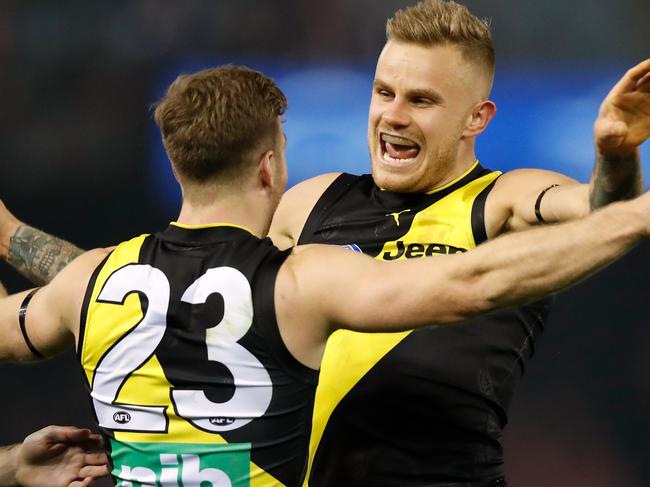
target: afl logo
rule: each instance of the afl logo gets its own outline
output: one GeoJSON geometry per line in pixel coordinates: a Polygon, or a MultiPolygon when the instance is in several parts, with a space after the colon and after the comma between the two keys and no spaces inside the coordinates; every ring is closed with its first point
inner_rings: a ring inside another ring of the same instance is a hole
{"type": "Polygon", "coordinates": [[[213,417],[209,419],[209,420],[212,425],[219,426],[224,426],[233,424],[236,420],[234,418],[226,417],[213,417]]]}
{"type": "Polygon", "coordinates": [[[119,411],[115,413],[114,412],[113,419],[114,421],[119,424],[125,424],[130,422],[131,421],[131,417],[129,413],[124,411],[119,411]]]}

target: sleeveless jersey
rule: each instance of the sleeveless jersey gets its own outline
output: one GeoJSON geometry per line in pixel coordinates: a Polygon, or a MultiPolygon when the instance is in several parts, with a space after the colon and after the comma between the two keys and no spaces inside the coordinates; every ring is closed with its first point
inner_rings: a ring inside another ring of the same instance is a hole
{"type": "MultiPolygon", "coordinates": [[[[328,339],[317,391],[310,449],[309,487],[355,485],[400,486],[448,485],[454,482],[493,481],[501,476],[502,454],[500,439],[514,387],[532,353],[535,339],[542,330],[548,303],[541,302],[534,305],[492,313],[459,325],[427,328],[400,333],[365,334],[342,330],[337,331],[328,339]]],[[[467,173],[443,187],[428,193],[396,193],[379,190],[370,175],[357,176],[342,174],[325,191],[309,216],[298,243],[338,244],[383,260],[405,259],[465,252],[485,240],[484,207],[486,198],[500,173],[484,169],[477,162],[467,173]]]]}
{"type": "Polygon", "coordinates": [[[98,425],[108,441],[113,478],[118,486],[203,487],[300,485],[304,478],[317,372],[298,363],[283,344],[275,318],[274,288],[277,271],[289,253],[280,251],[267,239],[261,240],[243,228],[227,225],[189,227],[173,224],[160,234],[139,236],[118,246],[96,269],[90,281],[82,309],[78,356],[84,371],[98,425]]]}

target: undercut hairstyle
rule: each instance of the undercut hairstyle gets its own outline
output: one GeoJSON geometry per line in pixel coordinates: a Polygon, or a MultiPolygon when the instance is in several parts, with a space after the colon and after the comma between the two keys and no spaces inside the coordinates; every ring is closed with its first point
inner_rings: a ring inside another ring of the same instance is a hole
{"type": "Polygon", "coordinates": [[[453,1],[439,0],[423,0],[415,5],[398,11],[387,21],[386,30],[387,39],[429,46],[449,44],[458,46],[466,60],[476,62],[488,69],[489,76],[493,76],[495,63],[495,53],[491,37],[489,21],[474,16],[467,7],[453,1]]]}
{"type": "Polygon", "coordinates": [[[235,179],[251,167],[256,157],[266,150],[277,150],[276,143],[278,136],[278,118],[286,111],[287,99],[273,80],[258,72],[247,68],[228,65],[179,76],[171,85],[155,109],[155,121],[160,129],[165,149],[180,180],[197,183],[235,179]]]}

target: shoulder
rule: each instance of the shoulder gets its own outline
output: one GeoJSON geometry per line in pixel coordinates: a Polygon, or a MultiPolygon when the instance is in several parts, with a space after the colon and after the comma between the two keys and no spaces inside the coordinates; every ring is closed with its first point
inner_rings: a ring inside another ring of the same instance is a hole
{"type": "Polygon", "coordinates": [[[284,194],[276,211],[270,228],[269,235],[277,247],[285,249],[295,245],[301,233],[305,223],[314,206],[325,191],[341,173],[327,173],[302,181],[294,186],[284,194]]]}

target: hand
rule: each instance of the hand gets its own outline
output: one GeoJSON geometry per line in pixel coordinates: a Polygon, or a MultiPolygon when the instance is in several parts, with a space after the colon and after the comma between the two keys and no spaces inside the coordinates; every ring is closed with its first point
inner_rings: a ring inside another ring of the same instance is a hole
{"type": "Polygon", "coordinates": [[[594,125],[594,133],[596,146],[601,154],[613,156],[633,154],[641,144],[650,137],[650,58],[628,70],[625,74],[611,90],[601,105],[598,117],[594,125]]]}
{"type": "Polygon", "coordinates": [[[107,459],[105,454],[97,451],[102,447],[102,441],[100,435],[91,433],[89,430],[72,427],[49,426],[28,436],[18,448],[16,476],[19,485],[26,487],[86,487],[92,485],[95,478],[108,475],[107,459]]]}
{"type": "Polygon", "coordinates": [[[6,260],[9,254],[9,247],[11,238],[22,223],[9,211],[0,199],[0,257],[6,260]]]}

